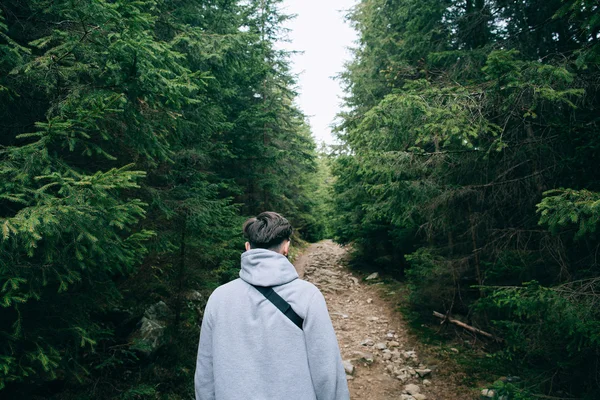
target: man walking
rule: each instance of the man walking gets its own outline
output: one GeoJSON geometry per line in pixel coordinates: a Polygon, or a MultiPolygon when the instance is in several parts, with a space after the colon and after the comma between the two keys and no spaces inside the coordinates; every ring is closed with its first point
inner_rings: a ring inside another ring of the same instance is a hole
{"type": "Polygon", "coordinates": [[[292,228],[286,219],[274,212],[264,212],[244,224],[243,230],[246,238],[246,252],[242,253],[240,278],[217,288],[207,302],[202,323],[195,377],[195,400],[349,400],[348,387],[337,341],[323,295],[315,286],[299,278],[293,266],[287,259],[292,228]]]}

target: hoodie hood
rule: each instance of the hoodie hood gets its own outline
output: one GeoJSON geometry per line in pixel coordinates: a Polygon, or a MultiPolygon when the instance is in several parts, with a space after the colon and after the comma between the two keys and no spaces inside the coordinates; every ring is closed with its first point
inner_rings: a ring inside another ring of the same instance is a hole
{"type": "Polygon", "coordinates": [[[284,255],[265,249],[252,249],[245,252],[241,255],[241,265],[240,278],[250,284],[258,286],[278,286],[292,281],[299,277],[294,267],[284,255]]]}

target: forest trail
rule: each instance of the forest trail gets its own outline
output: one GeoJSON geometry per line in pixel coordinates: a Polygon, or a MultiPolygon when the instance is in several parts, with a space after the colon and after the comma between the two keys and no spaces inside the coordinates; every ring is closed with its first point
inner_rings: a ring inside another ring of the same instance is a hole
{"type": "Polygon", "coordinates": [[[300,277],[316,285],[325,296],[332,321],[335,329],[348,376],[348,383],[352,400],[385,400],[389,399],[414,400],[454,400],[471,399],[477,397],[466,388],[461,388],[452,383],[457,374],[440,371],[446,366],[440,365],[440,360],[427,356],[423,358],[427,350],[408,334],[406,324],[399,312],[394,311],[395,305],[381,297],[381,285],[367,283],[347,269],[345,262],[348,250],[328,240],[310,245],[298,258],[294,264],[300,277]],[[438,365],[426,365],[433,361],[438,365]]]}

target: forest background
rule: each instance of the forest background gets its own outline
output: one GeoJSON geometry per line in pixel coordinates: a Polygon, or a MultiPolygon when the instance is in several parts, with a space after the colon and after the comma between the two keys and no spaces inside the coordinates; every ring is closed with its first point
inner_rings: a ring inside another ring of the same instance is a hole
{"type": "Polygon", "coordinates": [[[318,155],[306,119],[294,104],[295,86],[287,54],[273,46],[285,34],[279,0],[104,0],[86,1],[4,0],[0,5],[0,332],[0,398],[92,399],[191,398],[199,319],[209,291],[236,276],[243,239],[239,228],[245,218],[270,208],[288,216],[297,230],[298,239],[313,241],[332,235],[341,243],[353,243],[355,262],[408,281],[412,308],[425,320],[436,309],[494,333],[505,342],[485,344],[496,367],[523,379],[518,383],[499,383],[498,391],[514,398],[546,396],[594,399],[600,397],[599,224],[600,219],[599,116],[600,14],[596,0],[361,0],[347,17],[359,34],[353,60],[339,77],[347,92],[346,109],[337,128],[339,141],[327,157],[318,155]]]}

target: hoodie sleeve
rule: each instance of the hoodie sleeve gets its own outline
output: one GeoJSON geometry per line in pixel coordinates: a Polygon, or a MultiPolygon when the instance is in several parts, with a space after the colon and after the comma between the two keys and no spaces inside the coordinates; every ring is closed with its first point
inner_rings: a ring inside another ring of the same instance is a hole
{"type": "Polygon", "coordinates": [[[349,394],[346,377],[337,340],[322,292],[316,292],[309,303],[303,327],[311,376],[317,399],[322,400],[349,400],[349,394]]]}
{"type": "Polygon", "coordinates": [[[208,303],[207,305],[202,322],[200,336],[196,367],[194,383],[195,383],[195,394],[196,400],[215,400],[215,392],[213,368],[212,339],[212,328],[209,319],[208,303]]]}

